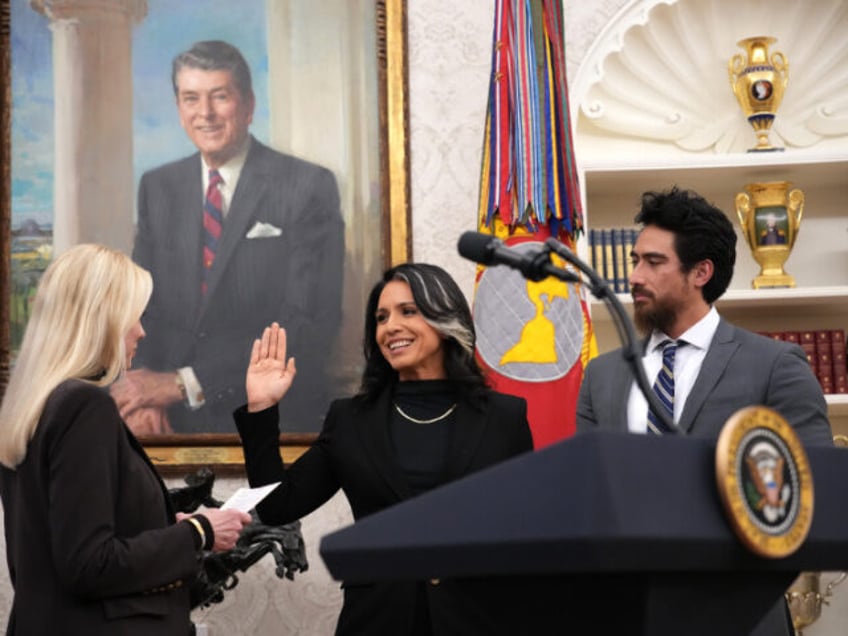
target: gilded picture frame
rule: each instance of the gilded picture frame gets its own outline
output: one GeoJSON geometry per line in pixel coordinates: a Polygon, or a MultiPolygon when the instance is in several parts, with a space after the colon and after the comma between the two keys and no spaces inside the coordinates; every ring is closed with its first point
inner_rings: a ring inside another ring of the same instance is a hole
{"type": "MultiPolygon", "coordinates": [[[[377,75],[379,132],[379,209],[381,230],[380,245],[382,266],[387,267],[411,258],[409,183],[408,95],[406,43],[406,9],[403,0],[374,0],[376,45],[374,60],[377,75]]],[[[3,107],[0,111],[0,300],[0,390],[6,387],[13,353],[10,334],[12,177],[12,111],[11,0],[0,0],[0,71],[3,107]]],[[[182,475],[204,466],[210,466],[219,474],[243,472],[243,457],[237,434],[196,433],[187,435],[160,435],[141,438],[149,455],[163,474],[182,475]]],[[[301,454],[316,437],[315,433],[281,434],[281,453],[286,461],[291,461],[301,454]]]]}

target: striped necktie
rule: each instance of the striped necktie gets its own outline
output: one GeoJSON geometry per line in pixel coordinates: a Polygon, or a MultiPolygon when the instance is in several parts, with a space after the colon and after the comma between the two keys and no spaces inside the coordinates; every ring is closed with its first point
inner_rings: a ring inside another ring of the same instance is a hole
{"type": "MultiPolygon", "coordinates": [[[[674,420],[674,365],[678,342],[671,340],[665,340],[658,346],[662,347],[662,366],[653,385],[653,389],[670,420],[674,420]]],[[[672,432],[654,413],[649,406],[648,413],[648,429],[656,434],[662,434],[672,432]]],[[[685,342],[680,342],[679,346],[683,346],[685,342]]]]}
{"type": "Polygon", "coordinates": [[[207,290],[207,283],[210,270],[214,261],[223,225],[222,200],[222,195],[219,187],[223,180],[219,172],[213,169],[209,171],[208,185],[204,202],[203,225],[204,229],[203,270],[202,293],[205,294],[207,290]]]}

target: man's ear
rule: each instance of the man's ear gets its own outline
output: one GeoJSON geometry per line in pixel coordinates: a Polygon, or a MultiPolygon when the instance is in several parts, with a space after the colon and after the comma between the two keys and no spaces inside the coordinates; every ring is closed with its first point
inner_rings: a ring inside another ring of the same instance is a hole
{"type": "Polygon", "coordinates": [[[249,108],[248,125],[252,124],[255,110],[255,94],[251,91],[248,102],[249,108]]]}
{"type": "Polygon", "coordinates": [[[708,259],[705,259],[695,264],[690,273],[693,275],[693,284],[699,288],[703,288],[711,279],[714,273],[714,265],[712,261],[708,259]]]}

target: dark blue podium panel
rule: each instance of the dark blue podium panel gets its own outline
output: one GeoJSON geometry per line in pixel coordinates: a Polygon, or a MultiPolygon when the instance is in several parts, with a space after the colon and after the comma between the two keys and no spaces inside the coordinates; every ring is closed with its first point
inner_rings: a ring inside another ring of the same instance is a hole
{"type": "Polygon", "coordinates": [[[848,482],[848,451],[836,448],[808,449],[815,485],[814,519],[808,540],[795,554],[783,559],[765,559],[749,553],[734,535],[721,506],[715,482],[715,444],[691,437],[631,435],[602,432],[581,434],[537,452],[528,453],[390,508],[324,537],[320,551],[332,575],[338,579],[396,580],[453,577],[651,573],[729,573],[848,569],[848,507],[844,504],[848,482]]]}

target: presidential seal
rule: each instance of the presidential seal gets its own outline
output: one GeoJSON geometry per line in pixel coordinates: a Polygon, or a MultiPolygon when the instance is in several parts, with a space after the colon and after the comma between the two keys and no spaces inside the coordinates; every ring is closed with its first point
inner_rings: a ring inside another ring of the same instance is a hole
{"type": "Polygon", "coordinates": [[[739,410],[727,421],[719,437],[716,452],[716,471],[718,490],[730,523],[742,543],[753,552],[763,557],[782,558],[795,552],[807,537],[812,522],[814,495],[812,473],[806,453],[794,431],[784,418],[775,411],[766,407],[754,406],[739,410]]]}

